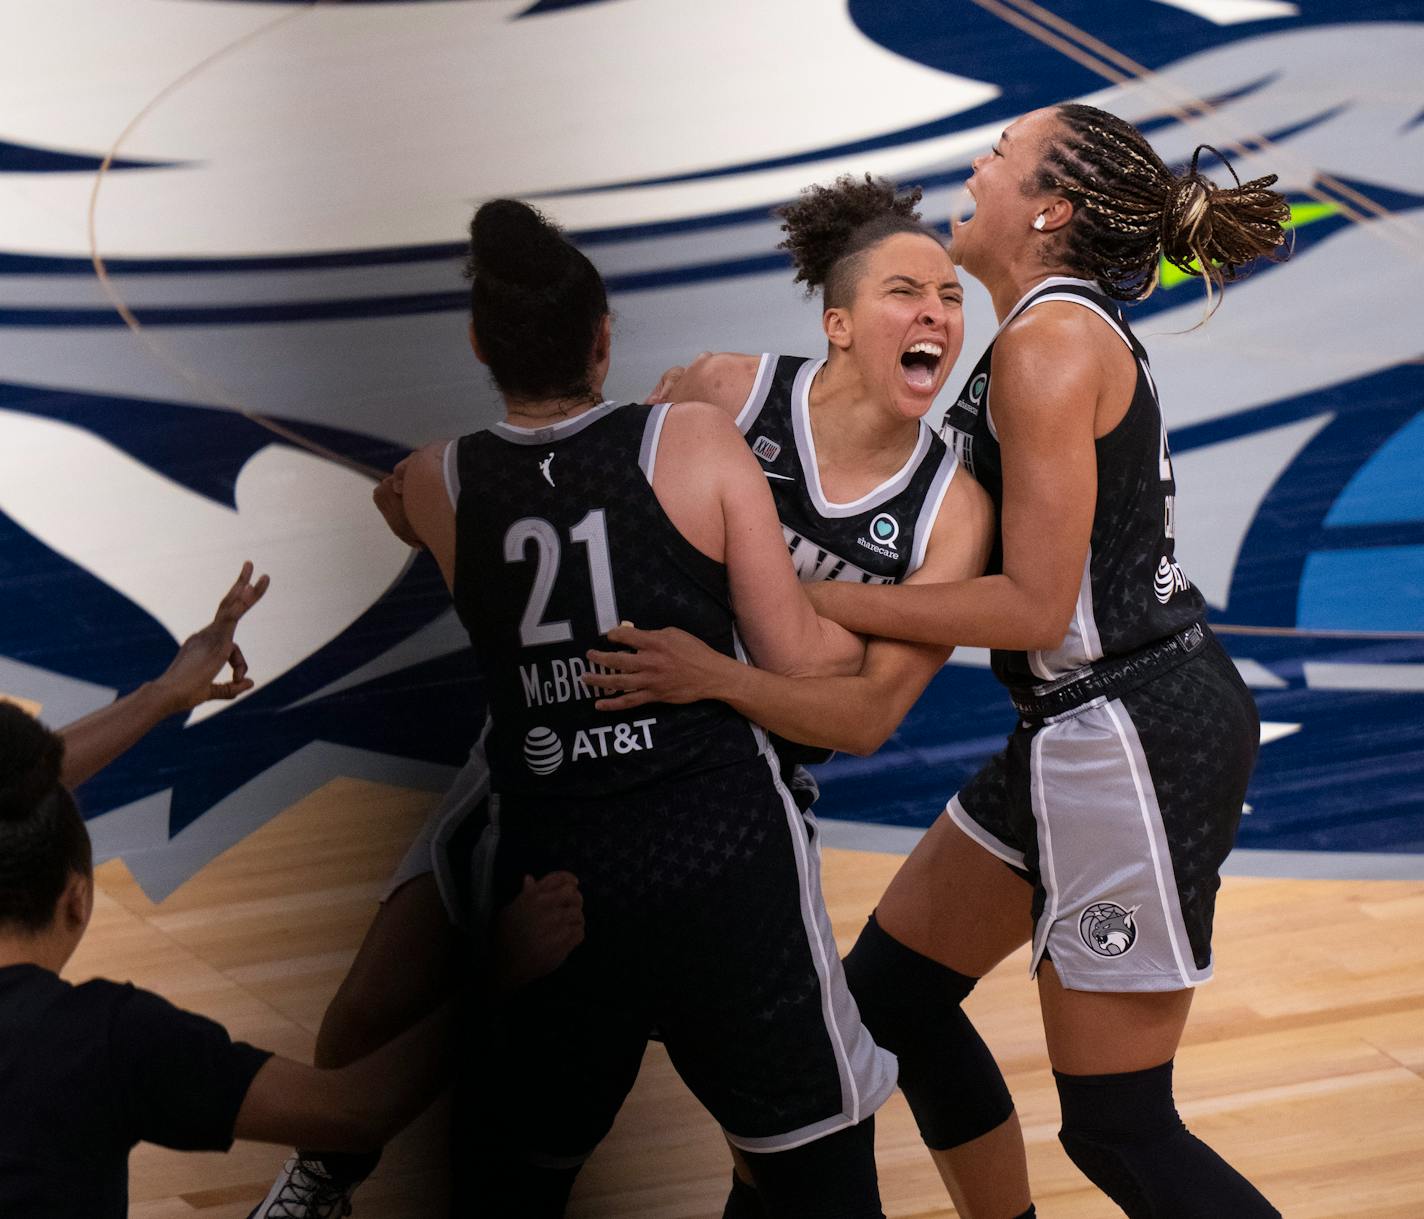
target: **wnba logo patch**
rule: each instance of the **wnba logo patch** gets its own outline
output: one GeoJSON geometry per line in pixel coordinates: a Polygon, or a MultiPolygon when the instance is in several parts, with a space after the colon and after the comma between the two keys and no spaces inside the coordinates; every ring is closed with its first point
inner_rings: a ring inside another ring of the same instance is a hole
{"type": "Polygon", "coordinates": [[[1089,906],[1080,917],[1080,934],[1083,941],[1094,953],[1109,958],[1122,956],[1134,946],[1138,934],[1134,919],[1137,907],[1128,910],[1112,902],[1100,902],[1089,906]]]}
{"type": "Polygon", "coordinates": [[[539,775],[550,775],[561,766],[564,760],[564,749],[556,733],[546,727],[535,727],[526,734],[523,750],[525,760],[531,771],[539,775]]]}

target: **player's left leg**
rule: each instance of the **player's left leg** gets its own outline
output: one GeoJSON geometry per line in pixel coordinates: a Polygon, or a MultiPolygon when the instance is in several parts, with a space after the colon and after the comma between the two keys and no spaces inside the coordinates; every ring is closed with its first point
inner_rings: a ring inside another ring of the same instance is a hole
{"type": "Polygon", "coordinates": [[[1076,1166],[1132,1219],[1279,1219],[1279,1213],[1251,1183],[1186,1128],[1175,1107],[1172,1086],[1173,1061],[1191,1003],[1192,990],[1137,993],[1113,993],[1065,990],[1051,962],[1045,961],[1038,974],[1041,1008],[1062,1111],[1061,1143],[1076,1166]]]}
{"type": "Polygon", "coordinates": [[[874,1156],[874,1117],[867,1118],[860,1123],[792,1149],[773,1153],[744,1153],[756,1189],[764,1214],[773,1219],[884,1219],[879,1197],[874,1156]]]}
{"type": "Polygon", "coordinates": [[[1040,871],[1046,882],[1046,903],[1035,940],[1041,1006],[1062,1109],[1061,1141],[1073,1162],[1133,1219],[1270,1219],[1279,1213],[1247,1180],[1184,1127],[1173,1100],[1172,1068],[1194,988],[1212,975],[1211,936],[1220,865],[1231,848],[1257,747],[1258,725],[1254,703],[1227,656],[1211,641],[1201,653],[1139,687],[1043,727],[1035,739],[1034,785],[1040,871]]]}
{"type": "Polygon", "coordinates": [[[673,1066],[741,1153],[756,1189],[738,1187],[728,1205],[732,1215],[815,1215],[880,1216],[871,1117],[895,1087],[894,1059],[872,1041],[849,993],[824,904],[814,821],[805,818],[773,771],[729,770],[706,781],[707,793],[686,792],[680,814],[692,813],[684,834],[694,847],[704,838],[716,849],[687,853],[710,861],[674,899],[682,911],[676,940],[650,946],[655,955],[659,985],[657,1019],[673,1066]]]}

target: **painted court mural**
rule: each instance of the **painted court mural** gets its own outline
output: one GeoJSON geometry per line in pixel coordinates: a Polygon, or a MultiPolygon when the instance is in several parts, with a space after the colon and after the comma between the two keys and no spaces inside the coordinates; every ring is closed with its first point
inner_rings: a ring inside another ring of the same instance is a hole
{"type": "MultiPolygon", "coordinates": [[[[818,311],[793,288],[770,210],[807,184],[863,171],[926,187],[926,214],[943,224],[976,157],[1017,114],[1055,100],[1086,99],[1140,123],[1169,162],[1212,144],[1243,179],[1274,171],[1294,204],[1294,257],[1233,286],[1206,327],[1200,284],[1171,277],[1130,315],[1150,354],[1169,424],[1179,493],[1178,556],[1259,700],[1266,729],[1236,867],[1303,875],[1424,876],[1424,335],[1417,287],[1424,273],[1424,10],[1417,3],[1251,0],[1056,0],[1050,11],[1020,0],[400,0],[303,4],[216,0],[0,0],[0,649],[0,687],[62,724],[158,672],[250,556],[274,583],[240,635],[258,689],[167,724],[79,793],[102,856],[121,855],[155,898],[308,792],[341,774],[441,788],[474,739],[471,660],[432,563],[391,539],[369,501],[371,477],[415,445],[489,422],[495,396],[466,347],[460,238],[476,201],[505,193],[534,200],[567,227],[608,277],[617,318],[611,395],[641,400],[664,368],[708,349],[817,353],[818,311]]],[[[929,820],[1011,727],[1011,711],[978,655],[947,665],[892,741],[872,759],[837,758],[821,769],[824,814],[843,839],[892,846],[929,820]]],[[[946,391],[954,394],[994,327],[988,297],[970,285],[966,349],[946,391]]]]}

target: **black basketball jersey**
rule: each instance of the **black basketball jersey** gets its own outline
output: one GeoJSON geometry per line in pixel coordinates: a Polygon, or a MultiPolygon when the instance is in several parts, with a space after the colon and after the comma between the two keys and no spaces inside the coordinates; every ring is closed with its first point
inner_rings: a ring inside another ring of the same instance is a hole
{"type": "MultiPolygon", "coordinates": [[[[1138,366],[1134,396],[1124,417],[1110,433],[1096,440],[1097,498],[1089,551],[1072,622],[1061,646],[1042,651],[992,651],[992,671],[1006,685],[1022,687],[1049,683],[1099,659],[1125,655],[1180,631],[1204,615],[1204,601],[1174,559],[1174,481],[1164,422],[1145,350],[1129,329],[1119,307],[1090,281],[1054,276],[1033,288],[1012,310],[994,337],[1029,307],[1048,300],[1075,302],[1100,314],[1130,349],[1138,366]]],[[[944,418],[942,431],[969,472],[988,490],[1002,519],[1003,495],[1001,453],[991,413],[992,341],[944,418]]],[[[997,542],[988,570],[1001,571],[1002,553],[997,542]]]]}
{"type": "MultiPolygon", "coordinates": [[[[956,456],[922,421],[915,449],[896,475],[851,504],[829,502],[822,491],[809,414],[809,387],[825,360],[763,353],[753,388],[736,421],[763,466],[796,572],[802,581],[839,580],[886,584],[899,582],[922,565],[940,505],[959,465],[956,456]]],[[[784,763],[814,764],[828,760],[833,751],[776,738],[775,745],[784,763]]]]}
{"type": "Polygon", "coordinates": [[[822,491],[809,414],[809,394],[813,379],[825,360],[763,354],[754,386],[736,420],[768,478],[795,569],[802,581],[839,580],[886,584],[901,581],[922,564],[938,511],[958,464],[953,452],[921,421],[916,447],[896,475],[850,504],[829,502],[822,491]]]}
{"type": "Polygon", "coordinates": [[[678,626],[727,656],[738,654],[725,567],[694,548],[669,521],[651,488],[659,435],[668,407],[604,404],[580,416],[533,431],[502,424],[462,438],[447,450],[446,471],[457,522],[454,601],[487,684],[492,723],[487,742],[493,789],[504,795],[589,798],[609,795],[751,757],[765,750],[765,734],[723,703],[656,704],[617,714],[599,711],[578,677],[589,669],[585,651],[608,646],[602,635],[626,619],[645,629],[678,626]]]}

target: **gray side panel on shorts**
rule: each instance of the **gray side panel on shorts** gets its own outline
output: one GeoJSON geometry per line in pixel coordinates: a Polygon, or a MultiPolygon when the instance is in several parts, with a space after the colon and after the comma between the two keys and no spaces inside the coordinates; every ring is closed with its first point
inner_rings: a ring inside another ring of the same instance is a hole
{"type": "Polygon", "coordinates": [[[1156,793],[1140,739],[1123,702],[1115,700],[1090,703],[1080,712],[1044,726],[1033,738],[1031,758],[1031,795],[1040,851],[1039,870],[1048,899],[1034,936],[1032,971],[1047,947],[1059,978],[1068,989],[1099,991],[1165,991],[1189,988],[1209,979],[1212,968],[1197,969],[1181,912],[1179,893],[1156,793]]]}
{"type": "Polygon", "coordinates": [[[788,832],[792,839],[800,888],[802,918],[810,950],[820,982],[826,1030],[841,1079],[842,1112],[792,1132],[761,1138],[743,1138],[725,1131],[729,1142],[747,1152],[773,1152],[789,1150],[859,1123],[876,1112],[895,1089],[899,1068],[895,1056],[875,1043],[860,1018],[858,1008],[848,988],[822,892],[819,842],[809,837],[805,826],[816,824],[810,814],[802,814],[780,777],[775,752],[770,749],[765,756],[785,809],[788,832]]]}

